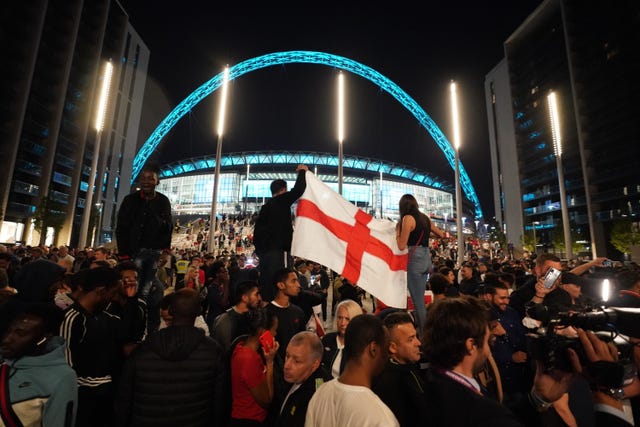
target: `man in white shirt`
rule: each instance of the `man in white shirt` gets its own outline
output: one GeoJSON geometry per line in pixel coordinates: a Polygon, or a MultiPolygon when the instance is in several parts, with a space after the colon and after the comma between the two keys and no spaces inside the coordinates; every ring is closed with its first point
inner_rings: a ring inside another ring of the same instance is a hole
{"type": "Polygon", "coordinates": [[[377,427],[390,427],[399,426],[397,419],[388,407],[371,390],[372,379],[381,373],[388,357],[389,336],[381,320],[374,315],[361,315],[355,317],[350,321],[345,333],[345,346],[343,352],[345,363],[344,371],[337,379],[327,382],[318,389],[310,401],[305,421],[305,427],[377,427]]]}

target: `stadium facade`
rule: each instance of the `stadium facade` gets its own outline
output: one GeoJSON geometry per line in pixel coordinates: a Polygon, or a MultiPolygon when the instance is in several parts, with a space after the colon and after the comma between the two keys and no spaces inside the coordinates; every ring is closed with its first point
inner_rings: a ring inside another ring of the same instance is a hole
{"type": "MultiPolygon", "coordinates": [[[[374,216],[395,220],[398,216],[398,201],[403,194],[409,193],[415,196],[423,212],[427,214],[440,226],[450,230],[455,231],[455,204],[453,185],[416,168],[375,159],[353,156],[344,156],[343,196],[352,203],[374,216]]],[[[337,171],[338,159],[335,154],[315,152],[275,152],[265,151],[232,153],[222,156],[219,181],[217,211],[219,215],[228,215],[258,212],[261,206],[271,197],[269,186],[274,179],[285,179],[292,188],[296,177],[295,169],[298,164],[305,164],[326,184],[337,191],[338,184],[337,171]]],[[[169,197],[174,215],[184,223],[190,218],[206,217],[210,214],[214,180],[215,156],[206,156],[178,161],[161,167],[158,190],[169,197]]],[[[463,204],[468,220],[464,232],[472,233],[471,228],[467,228],[473,218],[474,204],[464,199],[463,204]]]]}

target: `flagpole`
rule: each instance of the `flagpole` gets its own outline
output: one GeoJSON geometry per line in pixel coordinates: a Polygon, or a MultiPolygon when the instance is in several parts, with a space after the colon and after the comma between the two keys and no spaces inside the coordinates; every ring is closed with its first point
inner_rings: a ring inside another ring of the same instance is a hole
{"type": "Polygon", "coordinates": [[[341,196],[343,193],[342,187],[343,185],[343,152],[344,130],[344,77],[341,71],[338,76],[338,141],[339,145],[338,150],[338,192],[341,196]]]}
{"type": "Polygon", "coordinates": [[[215,232],[217,227],[216,220],[216,214],[218,193],[221,157],[221,149],[223,136],[225,112],[226,105],[227,89],[229,77],[229,68],[225,67],[223,76],[222,93],[220,99],[218,122],[218,133],[216,153],[216,162],[215,167],[213,191],[211,209],[209,233],[209,244],[208,248],[210,252],[214,252],[215,242],[215,232]]]}

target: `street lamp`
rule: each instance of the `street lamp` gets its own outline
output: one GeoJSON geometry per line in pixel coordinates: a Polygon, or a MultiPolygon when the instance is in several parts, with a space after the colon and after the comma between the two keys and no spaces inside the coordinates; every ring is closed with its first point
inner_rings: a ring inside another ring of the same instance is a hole
{"type": "Polygon", "coordinates": [[[540,224],[538,221],[534,221],[532,224],[533,233],[533,237],[534,253],[537,253],[537,249],[536,230],[536,226],[540,224]]]}
{"type": "Polygon", "coordinates": [[[446,233],[447,229],[447,220],[448,214],[446,211],[444,214],[443,212],[444,222],[444,230],[446,233]]]}
{"type": "Polygon", "coordinates": [[[573,257],[570,230],[569,216],[568,211],[565,184],[562,163],[562,143],[557,98],[555,92],[552,91],[547,97],[549,108],[549,113],[553,140],[554,152],[556,159],[557,172],[559,184],[561,209],[563,225],[564,239],[567,258],[572,259],[573,257]]]}
{"type": "Polygon", "coordinates": [[[246,179],[245,184],[246,188],[245,192],[244,209],[245,214],[247,211],[248,200],[249,182],[250,164],[246,164],[246,179]]]}
{"type": "Polygon", "coordinates": [[[462,195],[460,179],[460,161],[459,157],[460,141],[460,135],[456,86],[455,82],[451,80],[450,87],[451,105],[452,113],[453,135],[453,140],[455,151],[455,182],[456,204],[456,215],[458,251],[457,259],[458,265],[461,266],[464,259],[464,239],[462,231],[462,195]]]}
{"type": "Polygon", "coordinates": [[[338,76],[338,116],[337,121],[338,125],[337,136],[339,145],[338,158],[338,191],[340,195],[342,195],[343,175],[343,151],[344,129],[344,77],[341,71],[338,76]]]}
{"type": "Polygon", "coordinates": [[[88,234],[89,222],[93,204],[93,196],[96,172],[99,158],[101,141],[109,99],[110,91],[110,86],[113,73],[113,66],[111,61],[107,61],[105,65],[100,91],[99,100],[94,127],[96,131],[96,138],[94,146],[92,163],[88,183],[78,243],[78,247],[82,249],[86,247],[88,234]]]}
{"type": "Polygon", "coordinates": [[[380,178],[380,184],[379,182],[380,188],[380,217],[381,219],[384,218],[383,211],[383,174],[382,169],[380,172],[379,170],[380,178]]]}
{"type": "Polygon", "coordinates": [[[219,180],[221,157],[221,149],[223,136],[225,113],[229,73],[229,69],[227,65],[223,73],[222,93],[221,94],[218,115],[218,132],[216,155],[216,160],[214,178],[213,192],[211,209],[209,233],[209,251],[212,251],[215,246],[215,231],[217,227],[216,220],[216,214],[219,180]]]}

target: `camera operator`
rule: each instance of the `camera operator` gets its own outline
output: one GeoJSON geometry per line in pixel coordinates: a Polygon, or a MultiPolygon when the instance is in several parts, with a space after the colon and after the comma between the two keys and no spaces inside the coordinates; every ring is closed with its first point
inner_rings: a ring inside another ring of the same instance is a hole
{"type": "Polygon", "coordinates": [[[618,360],[618,352],[614,344],[602,341],[595,333],[578,328],[577,332],[581,348],[586,358],[586,367],[582,362],[574,349],[568,349],[569,357],[576,372],[583,374],[591,384],[596,418],[596,427],[634,426],[633,421],[624,411],[622,399],[624,395],[617,389],[620,387],[610,387],[611,384],[602,384],[603,372],[609,372],[614,371],[618,360]]]}
{"type": "MultiPolygon", "coordinates": [[[[543,279],[550,268],[554,268],[560,270],[564,270],[561,261],[557,256],[547,253],[542,253],[536,259],[534,269],[535,277],[528,278],[522,285],[511,294],[510,306],[514,308],[520,313],[521,317],[525,317],[525,304],[530,303],[540,304],[545,301],[545,297],[558,286],[558,280],[552,287],[548,289],[543,286],[543,279]]],[[[592,267],[602,267],[607,258],[601,257],[580,265],[568,271],[576,276],[580,276],[586,272],[592,267]]]]}

